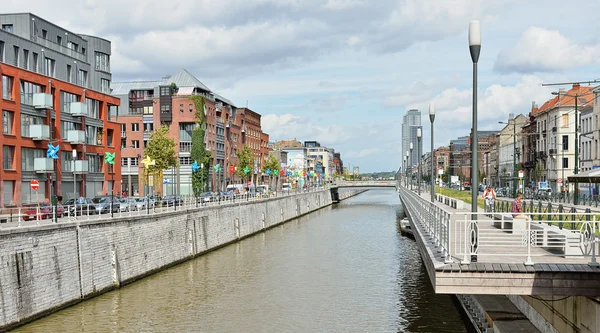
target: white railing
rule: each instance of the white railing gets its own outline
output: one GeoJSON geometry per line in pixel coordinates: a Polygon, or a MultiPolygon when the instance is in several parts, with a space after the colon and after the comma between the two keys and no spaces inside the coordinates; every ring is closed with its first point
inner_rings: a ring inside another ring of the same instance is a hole
{"type": "Polygon", "coordinates": [[[24,207],[4,208],[0,209],[0,221],[5,223],[0,223],[0,228],[11,228],[74,221],[83,221],[109,219],[114,218],[161,214],[167,212],[181,211],[219,206],[231,206],[242,203],[264,201],[278,198],[298,195],[311,192],[326,192],[330,188],[309,189],[302,192],[273,192],[268,195],[264,194],[242,194],[217,197],[217,196],[207,198],[188,196],[180,196],[180,200],[166,202],[158,201],[154,204],[152,199],[148,199],[134,205],[124,204],[122,208],[120,203],[109,203],[101,209],[99,204],[86,204],[24,207]]]}
{"type": "Polygon", "coordinates": [[[472,257],[477,257],[477,262],[496,263],[522,263],[533,266],[534,261],[554,263],[587,263],[594,266],[598,265],[597,257],[600,243],[599,238],[600,222],[594,213],[545,213],[541,216],[536,213],[523,213],[516,217],[509,213],[491,213],[463,211],[451,212],[442,209],[437,205],[401,186],[399,191],[404,204],[413,223],[419,226],[425,241],[430,240],[441,250],[447,263],[454,262],[454,258],[464,264],[470,263],[472,257]],[[557,220],[571,221],[575,220],[575,227],[571,229],[559,227],[557,220]]]}

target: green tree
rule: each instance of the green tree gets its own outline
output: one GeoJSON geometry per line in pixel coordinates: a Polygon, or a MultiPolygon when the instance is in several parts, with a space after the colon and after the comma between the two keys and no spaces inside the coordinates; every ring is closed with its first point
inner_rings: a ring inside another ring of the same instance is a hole
{"type": "Polygon", "coordinates": [[[189,98],[194,103],[196,110],[196,123],[197,125],[192,132],[192,145],[190,155],[191,159],[204,167],[193,173],[192,180],[192,187],[195,197],[205,190],[209,172],[210,162],[212,155],[206,148],[205,143],[205,117],[204,113],[205,105],[205,98],[202,96],[196,95],[189,98]]]}
{"type": "Polygon", "coordinates": [[[451,170],[449,166],[445,169],[443,176],[442,174],[442,180],[444,183],[448,183],[450,179],[450,174],[451,170]]]}
{"type": "Polygon", "coordinates": [[[251,177],[252,172],[254,167],[254,162],[253,153],[251,149],[246,145],[244,145],[242,150],[237,151],[238,162],[236,174],[241,178],[243,183],[244,182],[251,177]],[[246,174],[244,170],[246,168],[251,171],[246,174]]]}
{"type": "Polygon", "coordinates": [[[178,160],[176,156],[175,143],[174,139],[169,136],[169,126],[163,125],[152,134],[144,151],[145,156],[148,156],[155,161],[155,165],[149,168],[149,172],[158,176],[158,179],[155,180],[155,183],[162,179],[162,172],[170,168],[174,168],[179,166],[178,160]]]}
{"type": "Polygon", "coordinates": [[[271,185],[274,177],[278,177],[279,175],[280,174],[275,174],[274,171],[279,171],[280,167],[280,164],[276,157],[271,153],[270,153],[267,158],[263,166],[263,174],[267,170],[271,170],[271,174],[269,176],[269,185],[271,185]]]}
{"type": "Polygon", "coordinates": [[[535,168],[533,171],[533,177],[536,182],[540,182],[542,179],[544,172],[544,167],[542,162],[540,161],[539,160],[536,164],[535,168]]]}

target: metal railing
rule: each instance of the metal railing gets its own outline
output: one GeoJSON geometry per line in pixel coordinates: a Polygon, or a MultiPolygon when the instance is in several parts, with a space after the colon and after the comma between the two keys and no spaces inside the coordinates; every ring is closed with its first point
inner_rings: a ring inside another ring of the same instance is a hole
{"type": "Polygon", "coordinates": [[[523,213],[515,216],[509,211],[509,202],[496,203],[494,213],[480,212],[473,213],[469,211],[449,212],[401,186],[399,190],[403,202],[411,219],[423,232],[424,241],[432,240],[442,253],[446,264],[457,260],[463,263],[470,263],[473,256],[477,257],[478,262],[515,263],[534,264],[534,259],[562,263],[587,263],[594,266],[598,265],[597,256],[599,249],[600,214],[590,212],[589,209],[579,212],[554,209],[552,205],[523,205],[523,213]]]}
{"type": "Polygon", "coordinates": [[[154,215],[167,212],[182,211],[199,208],[233,205],[246,202],[255,202],[262,201],[314,192],[327,192],[330,187],[310,188],[303,191],[290,191],[272,192],[268,194],[242,194],[207,197],[180,196],[178,200],[166,201],[156,201],[149,199],[132,204],[122,204],[115,199],[115,203],[97,204],[85,204],[46,206],[39,205],[30,207],[0,208],[0,228],[9,228],[28,227],[34,225],[57,223],[75,221],[84,221],[110,219],[114,217],[128,217],[146,215],[154,215]]]}

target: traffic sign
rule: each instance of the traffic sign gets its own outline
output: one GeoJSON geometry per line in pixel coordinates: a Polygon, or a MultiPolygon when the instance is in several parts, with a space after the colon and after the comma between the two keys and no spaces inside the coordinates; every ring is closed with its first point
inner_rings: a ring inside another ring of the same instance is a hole
{"type": "Polygon", "coordinates": [[[31,182],[30,180],[30,185],[33,190],[36,191],[39,189],[39,182],[36,180],[32,180],[31,182]]]}
{"type": "Polygon", "coordinates": [[[523,170],[519,170],[518,174],[519,178],[523,178],[524,176],[524,171],[523,170]]]}
{"type": "Polygon", "coordinates": [[[438,175],[443,175],[443,170],[444,172],[443,168],[439,168],[438,171],[438,175]]]}

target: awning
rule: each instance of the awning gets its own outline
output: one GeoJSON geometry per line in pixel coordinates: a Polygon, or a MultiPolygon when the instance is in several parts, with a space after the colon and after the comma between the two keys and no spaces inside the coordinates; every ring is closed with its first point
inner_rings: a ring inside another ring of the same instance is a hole
{"type": "Polygon", "coordinates": [[[567,177],[567,178],[569,182],[586,183],[600,183],[600,168],[596,169],[594,169],[574,175],[567,177]]]}
{"type": "Polygon", "coordinates": [[[179,89],[176,95],[184,96],[188,96],[192,95],[194,91],[194,87],[179,87],[179,89]]]}

